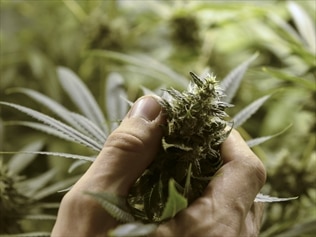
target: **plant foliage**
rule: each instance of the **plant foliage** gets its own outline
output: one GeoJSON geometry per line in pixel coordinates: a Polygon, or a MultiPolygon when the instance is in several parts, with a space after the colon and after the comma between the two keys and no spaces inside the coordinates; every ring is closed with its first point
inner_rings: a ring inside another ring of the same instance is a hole
{"type": "MultiPolygon", "coordinates": [[[[230,1],[156,1],[148,0],[145,5],[134,1],[42,1],[34,4],[30,1],[0,1],[0,101],[5,102],[1,106],[0,141],[1,159],[0,165],[1,173],[0,180],[10,180],[15,191],[9,192],[11,201],[4,206],[19,210],[19,204],[13,208],[14,193],[26,195],[22,199],[27,211],[16,216],[6,227],[15,228],[10,233],[28,233],[20,236],[46,236],[51,229],[62,193],[57,190],[67,190],[81,175],[93,160],[109,134],[118,124],[129,108],[126,100],[133,101],[141,95],[140,88],[147,94],[161,94],[161,88],[172,88],[182,92],[188,84],[186,76],[189,70],[200,72],[209,67],[220,79],[230,74],[218,83],[228,96],[221,98],[234,105],[225,111],[233,118],[227,118],[242,134],[267,167],[268,179],[262,192],[272,196],[285,197],[300,197],[296,201],[268,204],[260,236],[303,236],[314,234],[316,216],[312,207],[316,205],[315,178],[315,87],[316,78],[315,45],[315,5],[313,0],[295,1],[279,1],[275,0],[234,2],[230,1]],[[31,122],[21,113],[17,113],[11,108],[18,108],[34,117],[31,122]],[[240,62],[245,62],[230,73],[226,73],[240,62]],[[47,217],[38,225],[38,217],[47,217]],[[43,132],[54,136],[43,136],[43,132]]],[[[144,229],[153,230],[156,226],[134,222],[112,234],[119,236],[134,229],[139,236],[144,229]]],[[[187,196],[192,179],[187,175],[183,180],[185,188],[178,193],[187,196]]],[[[159,182],[149,195],[156,196],[160,187],[159,182]]],[[[272,199],[262,196],[257,196],[267,201],[272,199]]]]}

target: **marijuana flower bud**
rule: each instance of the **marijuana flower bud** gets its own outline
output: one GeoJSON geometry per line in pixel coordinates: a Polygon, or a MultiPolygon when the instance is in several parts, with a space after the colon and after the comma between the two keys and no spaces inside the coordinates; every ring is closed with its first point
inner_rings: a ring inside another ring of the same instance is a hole
{"type": "Polygon", "coordinates": [[[230,131],[227,128],[228,122],[224,120],[227,115],[224,110],[231,105],[221,101],[223,94],[215,78],[209,75],[201,78],[191,72],[192,79],[186,91],[180,92],[174,89],[168,89],[165,97],[161,100],[161,104],[166,115],[167,123],[163,128],[164,130],[163,145],[158,155],[154,161],[137,181],[131,191],[128,198],[128,204],[132,207],[132,212],[135,217],[145,222],[162,222],[161,216],[169,195],[168,185],[170,180],[173,180],[177,191],[182,194],[190,203],[201,195],[214,173],[219,169],[222,164],[222,160],[220,154],[220,145],[227,137],[230,131]]]}
{"type": "Polygon", "coordinates": [[[11,173],[7,165],[1,160],[0,161],[0,221],[0,234],[13,234],[17,233],[21,231],[21,227],[19,222],[27,212],[27,211],[30,206],[30,200],[25,196],[21,192],[18,187],[21,182],[22,177],[11,173]]]}

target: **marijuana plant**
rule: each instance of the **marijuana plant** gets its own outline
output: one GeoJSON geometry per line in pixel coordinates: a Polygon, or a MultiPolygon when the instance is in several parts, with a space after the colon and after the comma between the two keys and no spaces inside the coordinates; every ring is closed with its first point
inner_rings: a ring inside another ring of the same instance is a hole
{"type": "MultiPolygon", "coordinates": [[[[231,127],[236,127],[244,123],[270,96],[265,96],[253,102],[229,121],[225,111],[238,88],[244,73],[256,56],[254,56],[237,67],[219,84],[214,77],[207,74],[200,77],[191,72],[192,80],[186,91],[180,92],[174,89],[165,90],[166,93],[161,102],[167,116],[167,124],[164,128],[163,148],[158,154],[159,158],[154,161],[137,181],[127,197],[121,197],[108,193],[91,193],[87,190],[88,194],[96,198],[113,217],[128,224],[119,227],[110,233],[114,236],[132,236],[145,235],[153,231],[156,227],[155,223],[160,223],[172,217],[201,195],[205,187],[222,163],[219,151],[220,145],[228,135],[227,124],[231,127]]],[[[53,111],[61,120],[52,117],[21,105],[1,101],[1,104],[14,108],[40,121],[40,123],[30,122],[16,122],[16,124],[30,127],[87,147],[91,149],[96,153],[100,151],[108,134],[115,126],[110,126],[90,92],[77,76],[66,68],[59,68],[58,73],[61,84],[72,100],[84,116],[70,111],[60,104],[39,92],[27,89],[15,90],[30,97],[53,111]]],[[[74,159],[78,160],[70,167],[71,171],[80,165],[87,162],[93,162],[95,157],[57,152],[25,151],[23,153],[50,155],[74,159]]],[[[120,84],[122,80],[119,74],[111,74],[108,80],[108,92],[110,88],[120,93],[108,93],[115,98],[107,98],[109,102],[122,104],[121,99],[114,96],[116,94],[124,95],[120,84]]],[[[258,195],[256,201],[281,201],[289,199],[272,198],[264,195],[258,195]]],[[[257,145],[273,137],[273,135],[248,141],[251,146],[257,145]]],[[[122,118],[126,106],[122,106],[117,115],[122,118]]],[[[147,93],[152,93],[147,88],[143,90],[147,93]]],[[[167,73],[171,73],[170,68],[167,73]]]]}
{"type": "MultiPolygon", "coordinates": [[[[186,91],[180,92],[174,89],[168,89],[162,99],[161,104],[166,114],[167,124],[164,128],[163,147],[154,161],[137,181],[127,197],[127,206],[122,197],[114,197],[109,194],[90,194],[98,199],[106,210],[115,218],[124,222],[138,221],[136,222],[121,226],[110,232],[110,236],[141,236],[154,230],[153,223],[160,223],[172,217],[201,195],[214,174],[222,166],[222,160],[220,154],[220,144],[226,139],[230,132],[229,127],[235,127],[240,125],[260,107],[270,96],[265,96],[254,102],[238,114],[234,121],[228,121],[225,109],[231,106],[228,102],[224,101],[224,94],[219,84],[213,76],[206,74],[200,77],[190,72],[192,79],[186,91]],[[137,222],[150,223],[143,225],[137,222]],[[129,232],[133,226],[133,234],[129,232]],[[117,208],[114,212],[113,205],[117,208]]],[[[223,82],[223,87],[231,84],[230,93],[235,93],[243,74],[250,63],[256,57],[253,57],[238,67],[227,76],[223,82]]],[[[255,201],[269,202],[290,200],[288,198],[275,198],[259,194],[255,201]]],[[[248,141],[253,145],[272,138],[266,137],[248,141]]],[[[233,95],[226,100],[231,101],[233,95]]]]}
{"type": "MultiPolygon", "coordinates": [[[[53,179],[57,172],[53,169],[47,171],[34,177],[26,177],[21,174],[26,168],[30,166],[37,157],[36,153],[43,149],[44,143],[43,141],[34,141],[24,147],[10,158],[8,162],[5,163],[1,158],[0,163],[0,236],[14,236],[18,237],[23,228],[21,221],[53,221],[56,219],[56,215],[49,214],[50,210],[58,208],[59,204],[51,202],[46,204],[43,199],[55,193],[60,190],[67,188],[75,182],[78,177],[73,177],[51,184],[49,182],[53,179]]],[[[33,237],[38,236],[49,236],[50,232],[34,232],[32,233],[24,234],[23,236],[33,237]]],[[[9,152],[1,152],[5,154],[9,152]]]]}

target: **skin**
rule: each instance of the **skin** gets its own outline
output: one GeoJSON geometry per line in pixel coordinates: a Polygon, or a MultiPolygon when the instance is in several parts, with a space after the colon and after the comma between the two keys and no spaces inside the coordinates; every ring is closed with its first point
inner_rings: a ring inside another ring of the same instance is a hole
{"type": "MultiPolygon", "coordinates": [[[[108,230],[119,224],[91,197],[83,194],[84,191],[97,192],[105,191],[123,195],[127,195],[131,186],[153,160],[160,146],[162,133],[160,125],[165,122],[161,107],[155,98],[150,96],[140,98],[133,106],[120,125],[108,138],[102,150],[95,161],[80,179],[64,197],[61,203],[57,219],[51,236],[55,237],[88,236],[107,236],[108,230]]],[[[150,237],[187,236],[201,237],[234,236],[257,236],[259,232],[263,210],[262,203],[254,203],[255,197],[265,183],[266,175],[264,167],[260,160],[249,148],[237,131],[233,130],[221,147],[221,153],[225,163],[218,171],[206,189],[204,194],[188,207],[179,213],[171,220],[159,226],[155,233],[150,237]]]]}

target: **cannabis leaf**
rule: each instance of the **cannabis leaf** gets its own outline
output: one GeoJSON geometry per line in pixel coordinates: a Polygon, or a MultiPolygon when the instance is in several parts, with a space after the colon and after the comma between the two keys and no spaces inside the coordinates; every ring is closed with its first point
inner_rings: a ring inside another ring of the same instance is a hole
{"type": "Polygon", "coordinates": [[[96,151],[100,151],[102,149],[103,145],[103,144],[98,143],[94,140],[81,132],[58,120],[47,115],[32,109],[17,104],[5,102],[0,102],[0,104],[8,106],[16,109],[42,122],[50,126],[61,133],[62,134],[63,133],[65,138],[70,139],[75,142],[77,142],[91,148],[92,149],[96,151]]]}
{"type": "Polygon", "coordinates": [[[289,1],[288,4],[288,8],[291,14],[295,24],[300,34],[305,42],[311,53],[316,54],[316,33],[315,26],[314,22],[301,6],[296,3],[293,1],[289,1]]]}
{"type": "Polygon", "coordinates": [[[221,81],[220,86],[220,87],[224,92],[226,96],[223,99],[224,102],[230,103],[235,95],[238,89],[243,78],[243,76],[250,65],[257,57],[259,55],[255,54],[252,56],[247,60],[239,65],[235,68],[221,81]]]}
{"type": "Polygon", "coordinates": [[[179,193],[178,192],[175,186],[175,181],[171,179],[169,182],[169,192],[167,201],[161,217],[160,218],[161,220],[165,220],[173,217],[180,211],[187,207],[188,203],[187,199],[179,193]]]}
{"type": "Polygon", "coordinates": [[[249,140],[246,142],[249,147],[253,147],[263,143],[271,139],[280,135],[289,129],[292,125],[290,125],[288,126],[281,131],[275,134],[267,136],[259,137],[249,140]]]}
{"type": "Polygon", "coordinates": [[[73,72],[68,69],[64,67],[59,67],[57,70],[59,80],[63,88],[67,93],[70,97],[74,104],[76,104],[83,114],[97,125],[101,129],[106,132],[107,130],[105,126],[105,119],[102,112],[99,107],[92,94],[78,77],[73,72]]]}
{"type": "Polygon", "coordinates": [[[276,197],[272,197],[268,195],[264,195],[260,193],[256,196],[256,197],[254,201],[257,202],[276,202],[287,201],[297,199],[298,197],[281,198],[276,197]]]}
{"type": "Polygon", "coordinates": [[[32,233],[16,234],[1,234],[0,237],[50,237],[51,235],[51,233],[47,232],[32,232],[32,233]]]}
{"type": "Polygon", "coordinates": [[[126,204],[126,198],[110,193],[105,192],[101,193],[90,192],[86,192],[86,194],[90,195],[100,202],[100,203],[105,210],[116,219],[124,223],[127,222],[132,222],[136,219],[131,215],[129,210],[126,204]]]}
{"type": "Polygon", "coordinates": [[[145,224],[138,222],[130,222],[132,223],[124,224],[123,224],[119,226],[113,230],[109,231],[108,235],[111,237],[133,237],[146,236],[152,233],[156,230],[157,226],[156,224],[145,224]]]}
{"type": "Polygon", "coordinates": [[[233,121],[233,127],[236,128],[240,126],[241,125],[255,113],[270,97],[270,95],[266,95],[256,100],[249,105],[247,106],[234,116],[233,121]]]}

